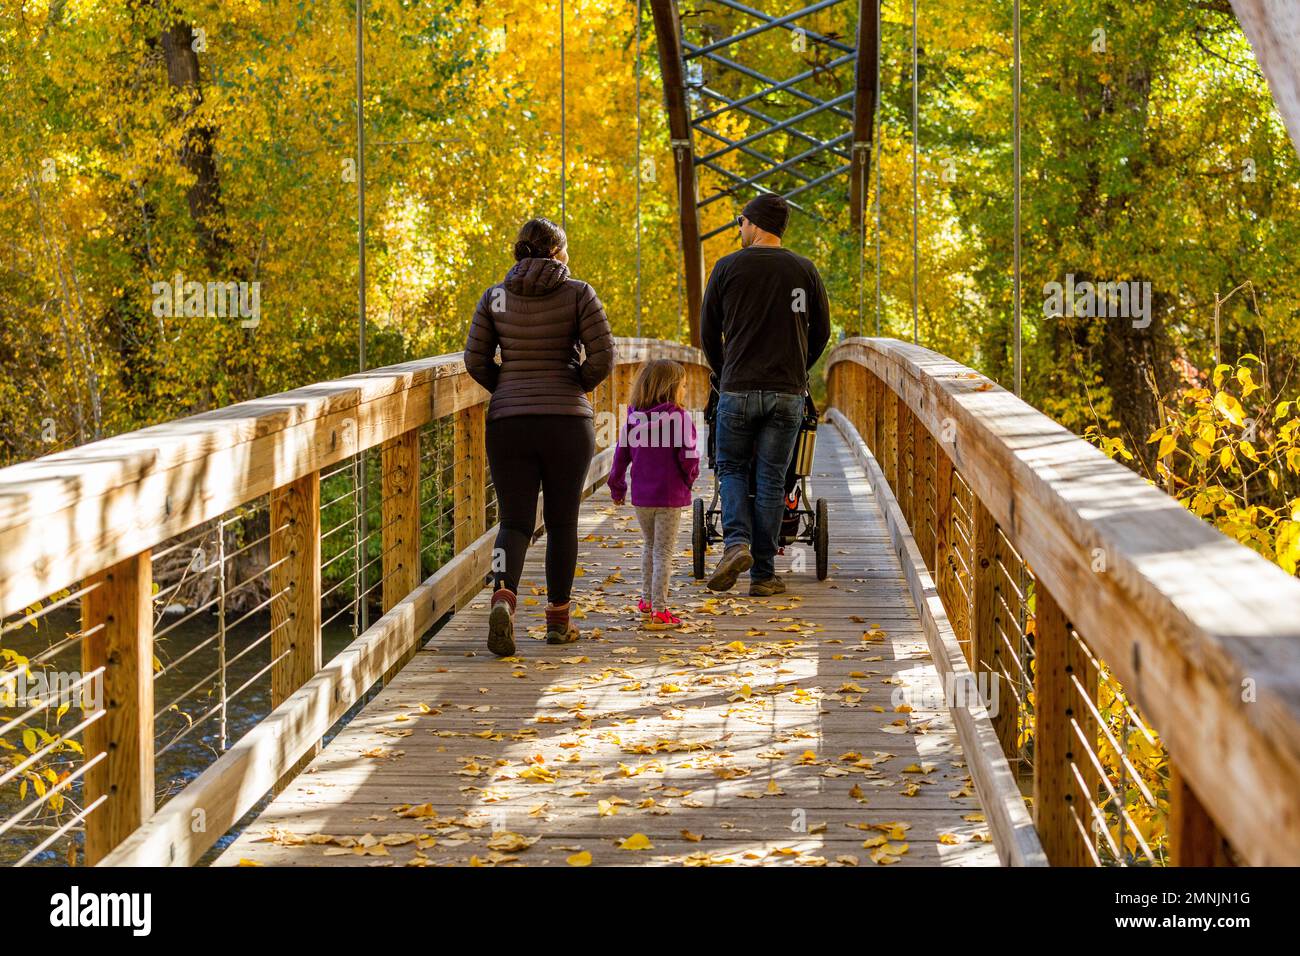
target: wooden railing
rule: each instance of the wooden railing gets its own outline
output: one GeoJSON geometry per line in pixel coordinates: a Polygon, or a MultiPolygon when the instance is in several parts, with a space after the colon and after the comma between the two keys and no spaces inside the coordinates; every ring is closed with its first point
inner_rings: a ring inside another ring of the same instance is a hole
{"type": "Polygon", "coordinates": [[[1190,514],[1171,498],[978,373],[936,353],[892,339],[845,340],[831,353],[827,369],[832,418],[868,446],[910,527],[973,673],[996,678],[999,705],[992,716],[1006,757],[1021,776],[1042,844],[1052,864],[1300,864],[1300,582],[1190,514]]]}
{"type": "MultiPolygon", "coordinates": [[[[0,471],[0,648],[28,627],[51,632],[34,653],[0,660],[0,741],[16,740],[0,752],[0,790],[22,789],[18,807],[0,805],[0,838],[35,833],[21,863],[63,847],[82,826],[86,863],[192,864],[266,794],[302,766],[331,727],[374,686],[412,656],[435,623],[482,587],[490,563],[495,517],[483,442],[486,393],[467,376],[459,353],[368,371],[112,438],[0,471]],[[203,725],[213,735],[219,722],[220,756],[158,809],[155,756],[203,725]],[[215,631],[162,663],[154,630],[179,605],[185,622],[215,608],[215,631]],[[231,745],[227,743],[227,704],[269,673],[271,711],[231,745]],[[70,689],[103,688],[99,701],[13,694],[15,686],[79,659],[70,689]],[[215,660],[204,681],[169,702],[160,697],[155,679],[200,652],[215,660]],[[355,640],[323,663],[322,631],[350,610],[355,640]],[[231,607],[249,607],[237,620],[269,615],[269,630],[235,647],[231,607]],[[152,581],[161,558],[182,557],[179,581],[159,590],[152,581]],[[197,581],[206,585],[195,611],[174,602],[197,581]],[[238,666],[255,672],[235,689],[229,685],[238,666]],[[80,608],[80,624],[60,618],[80,608]],[[323,528],[322,514],[345,517],[323,528]],[[181,720],[163,735],[163,719],[181,720]]],[[[698,350],[655,340],[619,339],[616,372],[592,394],[600,448],[587,477],[588,492],[608,474],[619,413],[639,364],[652,357],[672,357],[688,365],[691,401],[703,405],[708,377],[698,350]]]]}

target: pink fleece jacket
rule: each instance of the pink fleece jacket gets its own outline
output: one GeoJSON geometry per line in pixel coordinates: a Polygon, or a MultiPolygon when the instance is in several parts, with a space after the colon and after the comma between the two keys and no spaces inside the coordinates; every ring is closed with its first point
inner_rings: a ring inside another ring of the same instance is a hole
{"type": "Polygon", "coordinates": [[[639,507],[685,507],[691,504],[691,489],[700,469],[700,456],[694,424],[689,412],[672,403],[664,403],[645,410],[631,409],[621,430],[608,481],[611,495],[615,500],[624,500],[627,495],[626,473],[630,464],[632,505],[639,507]]]}

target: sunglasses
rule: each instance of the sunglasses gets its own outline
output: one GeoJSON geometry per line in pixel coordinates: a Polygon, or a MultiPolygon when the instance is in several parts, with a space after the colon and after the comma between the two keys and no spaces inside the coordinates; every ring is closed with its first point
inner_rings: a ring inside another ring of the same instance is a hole
{"type": "Polygon", "coordinates": [[[735,225],[742,228],[746,221],[745,217],[742,215],[737,215],[735,225]]]}

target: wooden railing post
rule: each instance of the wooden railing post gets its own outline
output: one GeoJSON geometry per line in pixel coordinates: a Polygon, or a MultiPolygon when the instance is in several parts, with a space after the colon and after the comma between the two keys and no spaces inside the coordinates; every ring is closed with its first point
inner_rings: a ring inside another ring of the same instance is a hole
{"type": "Polygon", "coordinates": [[[880,463],[884,465],[885,441],[885,421],[889,416],[888,399],[884,397],[890,392],[885,386],[884,379],[872,371],[871,376],[871,400],[876,412],[875,419],[871,424],[872,449],[880,463]]]}
{"type": "Polygon", "coordinates": [[[900,402],[895,392],[883,383],[882,391],[885,399],[882,420],[882,444],[884,451],[882,463],[884,474],[891,488],[897,491],[900,471],[899,456],[900,437],[898,427],[900,402]]]}
{"type": "Polygon", "coordinates": [[[933,544],[933,565],[937,589],[954,628],[954,632],[972,671],[978,673],[972,652],[969,621],[969,610],[961,588],[954,550],[953,514],[954,470],[952,461],[942,447],[935,443],[931,447],[935,462],[935,538],[933,544]]]}
{"type": "Polygon", "coordinates": [[[989,693],[993,688],[993,682],[997,682],[997,709],[990,715],[1005,755],[1012,763],[1013,770],[1018,769],[1018,730],[1019,708],[1012,684],[1005,676],[1013,673],[999,632],[1002,612],[998,599],[997,526],[995,519],[979,498],[972,493],[972,608],[970,620],[970,651],[974,673],[989,673],[989,693]]]}
{"type": "Polygon", "coordinates": [[[910,417],[912,428],[913,470],[911,494],[913,517],[913,531],[925,564],[932,574],[935,570],[933,550],[934,546],[933,532],[929,525],[929,503],[931,499],[928,487],[930,464],[930,435],[919,415],[913,413],[910,417]]]}
{"type": "Polygon", "coordinates": [[[880,449],[877,433],[877,426],[879,415],[878,397],[878,378],[867,369],[854,363],[852,367],[859,368],[861,375],[858,383],[863,395],[863,419],[857,425],[859,432],[867,443],[874,456],[879,459],[880,449]]]}
{"type": "Polygon", "coordinates": [[[87,581],[91,588],[82,601],[83,630],[89,635],[82,642],[82,672],[88,674],[103,667],[98,704],[105,714],[85,728],[83,744],[87,761],[97,761],[85,771],[84,799],[86,807],[105,797],[85,818],[85,863],[93,866],[152,815],[155,807],[152,570],[149,550],[114,565],[87,581]]]}
{"type": "Polygon", "coordinates": [[[272,533],[270,537],[272,656],[276,661],[272,669],[272,706],[278,706],[321,668],[320,499],[319,473],[314,473],[274,490],[270,502],[270,518],[272,533]]]}
{"type": "MultiPolygon", "coordinates": [[[[868,420],[867,401],[867,382],[869,374],[865,368],[855,363],[841,363],[840,367],[843,371],[842,380],[848,387],[847,394],[844,398],[851,410],[851,420],[859,435],[865,435],[865,427],[868,420]]],[[[841,392],[847,391],[841,387],[841,392]]]]}
{"type": "MultiPolygon", "coordinates": [[[[271,673],[272,707],[279,706],[322,667],[321,607],[320,481],[318,471],[274,490],[270,497],[270,520],[271,650],[273,662],[271,673]]],[[[288,781],[320,749],[318,744],[283,779],[288,781]]]]}
{"type": "MultiPolygon", "coordinates": [[[[613,441],[617,442],[618,430],[621,425],[619,414],[620,408],[630,403],[633,384],[640,368],[639,364],[626,363],[617,365],[613,374],[614,383],[612,401],[612,408],[615,416],[613,424],[613,441]]],[[[695,404],[688,397],[688,408],[703,408],[703,403],[695,404]]],[[[698,391],[698,381],[695,388],[690,388],[691,374],[688,370],[688,391],[698,391]]],[[[707,402],[707,380],[704,384],[705,396],[707,402]]]]}
{"type": "MultiPolygon", "coordinates": [[[[385,442],[381,448],[382,481],[382,533],[381,537],[383,585],[382,590],[382,606],[385,614],[416,588],[422,577],[421,556],[419,488],[420,484],[420,453],[419,430],[411,429],[385,442]]],[[[418,647],[412,647],[384,674],[384,683],[389,681],[418,653],[418,647]]]]}
{"type": "Polygon", "coordinates": [[[609,376],[596,387],[591,399],[593,408],[596,439],[596,450],[599,451],[611,446],[617,439],[617,432],[610,429],[611,413],[615,407],[613,376],[609,376]]]}
{"type": "Polygon", "coordinates": [[[382,531],[383,611],[387,612],[409,594],[421,580],[419,491],[419,431],[413,429],[385,442],[381,451],[382,475],[382,531]]]}
{"type": "Polygon", "coordinates": [[[479,403],[457,411],[454,427],[454,549],[457,554],[466,549],[486,531],[486,503],[485,492],[487,476],[485,444],[485,403],[479,403]]]}
{"type": "Polygon", "coordinates": [[[1170,865],[1186,867],[1206,867],[1234,865],[1226,840],[1176,765],[1171,760],[1168,790],[1170,806],[1169,833],[1170,865]]]}
{"type": "Polygon", "coordinates": [[[915,460],[912,451],[913,428],[911,423],[912,413],[906,402],[899,397],[895,404],[895,430],[897,437],[897,480],[892,486],[902,512],[914,532],[916,524],[912,506],[912,491],[915,460]]]}
{"type": "Polygon", "coordinates": [[[1097,676],[1086,653],[1072,635],[1070,623],[1053,596],[1040,585],[1036,587],[1035,612],[1034,803],[1035,825],[1050,863],[1055,866],[1084,866],[1094,862],[1089,846],[1095,846],[1094,819],[1091,804],[1096,801],[1097,775],[1089,753],[1095,751],[1097,736],[1096,720],[1080,698],[1076,678],[1095,701],[1097,676]],[[1088,742],[1080,741],[1080,733],[1088,742]]]}

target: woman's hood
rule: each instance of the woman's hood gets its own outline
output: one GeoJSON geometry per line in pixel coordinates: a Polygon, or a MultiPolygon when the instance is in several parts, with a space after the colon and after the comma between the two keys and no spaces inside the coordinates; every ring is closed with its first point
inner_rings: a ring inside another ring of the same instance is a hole
{"type": "Polygon", "coordinates": [[[502,285],[512,294],[523,296],[542,296],[548,294],[565,282],[569,276],[569,271],[566,265],[558,260],[550,258],[526,258],[516,262],[506,275],[502,285]]]}

